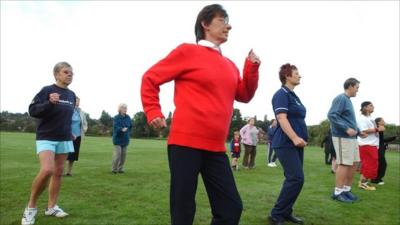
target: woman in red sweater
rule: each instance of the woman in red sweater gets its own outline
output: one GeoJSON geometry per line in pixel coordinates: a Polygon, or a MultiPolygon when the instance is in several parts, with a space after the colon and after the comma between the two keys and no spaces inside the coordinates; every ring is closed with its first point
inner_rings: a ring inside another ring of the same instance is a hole
{"type": "Polygon", "coordinates": [[[166,57],[154,65],[143,75],[141,87],[141,95],[143,107],[150,125],[157,129],[166,127],[165,118],[161,111],[159,100],[159,86],[173,80],[175,84],[174,102],[176,107],[173,117],[168,140],[168,157],[171,177],[170,192],[170,202],[171,224],[192,224],[195,213],[195,198],[198,175],[201,174],[209,197],[213,216],[211,224],[219,224],[230,225],[238,224],[242,210],[242,204],[226,154],[225,143],[232,115],[234,99],[241,102],[249,102],[254,95],[258,84],[258,69],[261,62],[251,49],[246,59],[242,79],[239,71],[234,63],[222,55],[220,45],[227,41],[229,32],[232,28],[228,21],[228,14],[218,3],[204,7],[199,13],[195,26],[196,44],[181,44],[166,57]]]}

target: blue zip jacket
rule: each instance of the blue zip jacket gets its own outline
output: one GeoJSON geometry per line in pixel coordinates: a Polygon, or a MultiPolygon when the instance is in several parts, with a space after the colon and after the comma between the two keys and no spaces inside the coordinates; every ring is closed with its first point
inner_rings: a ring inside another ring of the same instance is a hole
{"type": "Polygon", "coordinates": [[[113,143],[114,145],[127,146],[129,143],[129,137],[132,127],[132,123],[131,118],[127,115],[123,116],[119,114],[114,117],[113,122],[113,143]],[[129,128],[128,129],[125,133],[121,130],[125,127],[129,128]]]}

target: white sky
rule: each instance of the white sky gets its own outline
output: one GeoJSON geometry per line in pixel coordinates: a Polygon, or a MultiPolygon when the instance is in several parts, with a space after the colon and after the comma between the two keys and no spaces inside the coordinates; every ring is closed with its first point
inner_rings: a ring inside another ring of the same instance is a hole
{"type": "MultiPolygon", "coordinates": [[[[399,1],[320,1],[281,1],[253,1],[193,1],[189,2],[89,1],[62,2],[58,1],[1,1],[1,111],[26,112],[33,97],[42,87],[54,83],[52,69],[56,62],[67,61],[73,66],[75,77],[70,87],[81,99],[81,108],[93,118],[99,119],[102,109],[115,116],[119,102],[128,103],[128,111],[130,115],[142,110],[140,98],[140,84],[143,73],[151,66],[164,57],[174,48],[183,42],[195,43],[194,25],[198,12],[206,5],[219,2],[228,11],[232,28],[228,42],[222,45],[223,54],[234,61],[241,71],[248,51],[252,48],[261,59],[259,86],[255,96],[249,104],[235,103],[234,107],[240,108],[243,116],[256,116],[261,120],[266,113],[270,120],[273,116],[271,98],[280,85],[278,75],[279,67],[286,62],[294,63],[303,77],[295,91],[307,109],[307,125],[314,125],[325,119],[333,98],[343,91],[343,82],[349,77],[355,77],[361,81],[359,93],[352,101],[357,114],[362,101],[369,100],[375,104],[374,117],[380,116],[390,123],[400,124],[399,93],[399,1]]],[[[173,82],[161,87],[161,103],[164,115],[173,110],[173,82]]]]}

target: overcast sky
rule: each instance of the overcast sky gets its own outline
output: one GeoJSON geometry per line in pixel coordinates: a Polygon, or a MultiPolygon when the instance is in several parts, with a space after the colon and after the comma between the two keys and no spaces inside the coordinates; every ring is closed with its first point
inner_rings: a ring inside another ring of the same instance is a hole
{"type": "MultiPolygon", "coordinates": [[[[102,109],[115,116],[119,102],[127,103],[130,116],[142,109],[140,98],[140,84],[143,73],[181,43],[195,43],[194,25],[198,12],[206,5],[219,2],[227,10],[232,28],[228,42],[222,45],[223,54],[234,61],[241,71],[245,57],[252,47],[262,60],[258,90],[250,104],[235,103],[234,107],[239,108],[244,116],[256,116],[261,120],[266,113],[270,120],[273,116],[271,101],[273,95],[280,87],[278,72],[281,65],[288,62],[296,65],[302,77],[301,84],[294,90],[307,108],[307,125],[317,124],[325,119],[333,98],[343,91],[343,82],[351,76],[361,80],[358,96],[352,99],[355,110],[358,115],[361,102],[367,100],[372,101],[375,106],[374,118],[380,116],[390,123],[400,124],[399,93],[399,1],[309,1],[305,2],[297,1],[219,1],[163,2],[115,1],[72,1],[68,2],[54,1],[1,1],[1,111],[25,112],[34,95],[44,86],[54,83],[52,72],[53,66],[60,61],[67,61],[72,65],[75,75],[70,87],[81,99],[81,108],[93,118],[99,119],[102,109]]],[[[173,110],[173,81],[161,87],[161,104],[164,115],[173,110]]]]}

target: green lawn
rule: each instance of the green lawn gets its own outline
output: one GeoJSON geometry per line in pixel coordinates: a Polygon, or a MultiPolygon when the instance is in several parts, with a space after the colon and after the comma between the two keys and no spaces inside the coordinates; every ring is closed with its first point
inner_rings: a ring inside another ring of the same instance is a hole
{"type": "MultiPolygon", "coordinates": [[[[128,150],[125,174],[111,175],[110,170],[113,147],[110,138],[88,137],[83,140],[80,158],[74,169],[74,177],[65,177],[58,203],[71,215],[65,219],[50,218],[43,216],[47,201],[47,192],[43,193],[39,202],[39,212],[36,224],[45,225],[66,224],[95,225],[128,225],[132,224],[143,225],[151,224],[158,225],[169,225],[169,176],[165,141],[157,140],[131,140],[128,150]]],[[[400,194],[399,153],[387,152],[388,168],[384,186],[378,186],[376,192],[366,192],[356,188],[352,191],[363,200],[353,204],[344,204],[331,200],[330,196],[333,189],[334,177],[330,172],[330,168],[323,163],[323,149],[310,147],[305,150],[305,184],[295,206],[295,213],[305,218],[306,224],[327,225],[369,224],[373,225],[388,224],[400,224],[400,194]]],[[[31,183],[39,168],[38,160],[35,154],[35,145],[34,134],[1,132],[0,164],[0,225],[20,224],[21,217],[29,196],[31,183]]],[[[279,193],[283,178],[282,168],[267,168],[265,162],[265,145],[258,145],[257,166],[254,170],[241,170],[234,173],[244,206],[240,225],[267,225],[267,217],[279,193]]],[[[197,194],[197,210],[194,224],[201,225],[210,223],[210,208],[201,178],[197,194]]]]}

